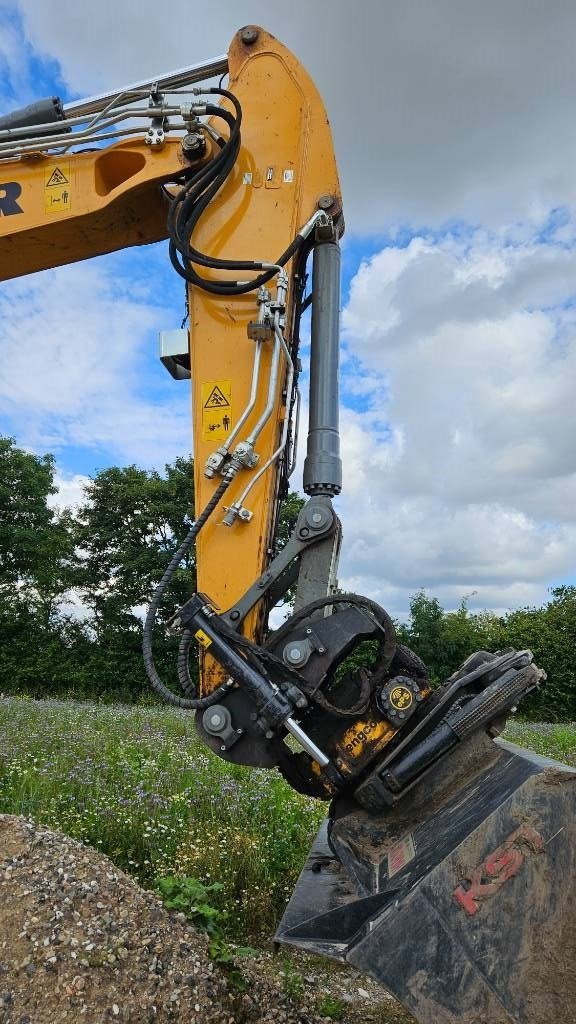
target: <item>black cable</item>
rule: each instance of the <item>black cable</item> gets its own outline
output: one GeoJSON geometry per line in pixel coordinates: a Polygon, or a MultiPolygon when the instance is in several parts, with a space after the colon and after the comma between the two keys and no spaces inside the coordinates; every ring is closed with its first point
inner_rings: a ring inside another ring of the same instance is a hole
{"type": "Polygon", "coordinates": [[[180,215],[180,208],[185,199],[197,192],[196,198],[198,198],[205,184],[213,180],[222,167],[227,167],[229,172],[229,164],[236,159],[239,140],[239,131],[238,120],[222,108],[210,106],[210,110],[217,116],[221,116],[228,124],[230,128],[230,135],[228,139],[218,138],[217,143],[220,147],[220,153],[207,164],[194,172],[181,191],[174,199],[174,203],[168,215],[168,227],[170,235],[174,233],[176,215],[180,215]]]}
{"type": "MultiPolygon", "coordinates": [[[[174,199],[168,217],[168,230],[170,238],[169,253],[173,267],[187,282],[215,295],[239,295],[248,293],[269,282],[277,273],[276,269],[264,269],[264,261],[229,259],[218,259],[201,252],[193,247],[191,240],[199,220],[227,179],[236,162],[241,143],[240,130],[242,112],[239,100],[228,90],[213,87],[208,93],[222,95],[234,106],[234,115],[224,107],[206,104],[206,113],[224,119],[231,130],[228,139],[223,143],[220,153],[205,167],[196,172],[174,199]],[[199,266],[214,270],[237,271],[263,271],[248,282],[202,277],[195,268],[199,266]]],[[[274,265],[283,266],[301,249],[304,239],[298,234],[274,265]]]]}
{"type": "MultiPolygon", "coordinates": [[[[385,676],[397,650],[395,627],[392,620],[386,611],[371,599],[358,595],[348,593],[331,595],[317,600],[307,605],[292,616],[267,639],[267,647],[272,644],[276,647],[281,641],[288,638],[296,626],[327,606],[343,604],[358,607],[366,611],[368,615],[380,628],[383,634],[383,640],[379,641],[380,651],[380,664],[371,674],[370,689],[374,689],[385,676]]],[[[318,689],[309,695],[311,700],[327,711],[340,717],[347,717],[355,715],[364,710],[369,696],[367,684],[363,681],[359,699],[351,708],[344,709],[332,704],[318,689]]]]}
{"type": "Polygon", "coordinates": [[[230,687],[228,683],[223,684],[210,694],[204,697],[192,699],[177,696],[161,681],[155,666],[153,656],[153,631],[156,615],[161,601],[174,573],[230,484],[232,477],[223,479],[202,512],[198,517],[172,558],[154,592],[148,608],[143,631],[142,648],[145,669],[153,689],[165,700],[175,706],[185,709],[201,709],[206,708],[217,702],[230,687]]]}
{"type": "MultiPolygon", "coordinates": [[[[291,349],[291,355],[294,367],[293,387],[292,394],[289,398],[289,428],[285,453],[294,452],[293,419],[299,376],[300,372],[298,368],[298,355],[300,343],[300,329],[302,316],[306,308],[303,303],[303,298],[308,280],[307,267],[308,258],[314,246],[314,239],[309,237],[299,249],[293,270],[293,280],[292,319],[290,334],[292,340],[291,349]]],[[[279,489],[278,493],[281,501],[289,492],[288,458],[283,456],[280,473],[279,489]]],[[[280,512],[280,505],[278,504],[274,533],[277,531],[280,512]]]]}

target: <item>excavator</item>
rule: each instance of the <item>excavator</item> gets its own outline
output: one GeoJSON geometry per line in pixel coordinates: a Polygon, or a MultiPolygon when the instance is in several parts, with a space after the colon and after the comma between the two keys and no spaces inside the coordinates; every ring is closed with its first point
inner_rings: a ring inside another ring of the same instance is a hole
{"type": "Polygon", "coordinates": [[[202,741],[227,762],[276,770],[299,792],[329,802],[329,810],[278,929],[275,941],[355,965],[395,994],[421,1024],[530,1024],[576,1020],[576,773],[499,738],[509,713],[545,678],[529,650],[477,651],[441,686],[433,686],[421,658],[397,641],[393,620],[369,597],[339,591],[336,577],[342,530],[333,503],[342,488],[338,400],[340,248],[345,219],[328,117],[317,89],[294,55],[264,29],[249,24],[238,31],[225,56],[97,96],[64,104],[54,96],[0,117],[0,279],[4,280],[113,251],[168,239],[169,262],[185,284],[189,327],[160,334],[160,359],[176,381],[189,380],[192,388],[195,518],[152,596],[143,631],[143,660],[153,689],[173,706],[192,712],[202,741]],[[169,629],[180,638],[173,684],[161,679],[153,658],[154,623],[175,571],[193,543],[197,554],[197,590],[172,616],[169,629]],[[302,368],[299,352],[302,316],[311,308],[307,443],[303,471],[304,502],[287,543],[275,543],[279,511],[296,466],[302,368]],[[279,629],[269,625],[270,612],[284,599],[288,614],[279,629]]]}

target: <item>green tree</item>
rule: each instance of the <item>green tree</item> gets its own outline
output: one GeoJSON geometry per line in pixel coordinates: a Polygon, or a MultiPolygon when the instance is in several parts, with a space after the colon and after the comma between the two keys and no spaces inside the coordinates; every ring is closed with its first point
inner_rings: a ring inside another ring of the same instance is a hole
{"type": "Polygon", "coordinates": [[[276,551],[280,551],[287,543],[295,526],[299,514],[305,503],[305,499],[295,492],[291,492],[281,501],[279,515],[275,539],[275,545],[276,551]]]}
{"type": "MultiPolygon", "coordinates": [[[[192,524],[193,490],[193,464],[191,458],[180,458],[165,467],[165,475],[131,466],[123,468],[113,467],[99,472],[85,489],[85,500],[76,515],[76,541],[81,554],[76,583],[85,603],[92,611],[94,687],[126,699],[149,689],[141,657],[142,614],[170,559],[192,524]]],[[[167,636],[163,624],[193,591],[195,584],[195,554],[192,548],[174,575],[171,587],[159,612],[155,643],[159,666],[173,676],[177,642],[167,636]]]]}
{"type": "MultiPolygon", "coordinates": [[[[132,610],[149,601],[152,592],[176,549],[193,522],[193,466],[191,458],[178,458],[173,465],[167,465],[165,475],[131,466],[124,468],[113,467],[99,472],[85,489],[85,500],[76,515],[76,539],[83,556],[77,579],[85,600],[94,612],[97,630],[104,623],[134,617],[132,610]]],[[[173,580],[173,601],[184,600],[195,584],[195,554],[192,548],[173,580]]]]}
{"type": "Polygon", "coordinates": [[[49,506],[49,498],[57,492],[54,482],[54,459],[50,454],[40,457],[16,448],[13,439],[0,437],[0,594],[4,600],[13,598],[30,602],[41,607],[48,617],[52,611],[54,604],[65,592],[71,583],[74,550],[70,515],[67,511],[61,514],[49,506]]]}
{"type": "Polygon", "coordinates": [[[0,660],[0,689],[51,692],[55,678],[69,659],[73,635],[82,629],[61,611],[73,581],[75,559],[72,521],[69,512],[59,513],[50,506],[49,499],[57,490],[54,484],[54,461],[51,455],[40,457],[17,448],[12,438],[0,438],[0,642],[2,653],[0,660]]]}
{"type": "MultiPolygon", "coordinates": [[[[1,690],[24,691],[37,696],[53,693],[131,701],[149,690],[141,659],[142,616],[157,583],[193,521],[193,459],[178,458],[161,474],[134,466],[109,468],[96,474],[85,489],[84,501],[75,513],[54,511],[48,501],[55,492],[53,456],[38,457],[18,449],[12,440],[0,439],[0,642],[2,646],[1,690]],[[71,588],[89,613],[85,621],[65,612],[71,588]]],[[[165,622],[196,588],[194,547],[174,574],[171,586],[160,609],[155,639],[156,664],[167,681],[174,679],[177,641],[166,633],[165,622]]],[[[292,493],[282,504],[277,539],[279,548],[285,543],[304,500],[292,493]]]]}
{"type": "Polygon", "coordinates": [[[436,597],[428,597],[422,590],[413,596],[410,603],[411,615],[409,623],[398,627],[399,639],[410,646],[423,658],[435,683],[443,682],[472,652],[482,649],[494,652],[508,648],[531,649],[536,663],[547,672],[547,683],[521,702],[520,714],[533,720],[559,721],[576,719],[576,667],[573,661],[573,651],[576,646],[576,586],[563,586],[551,590],[551,599],[544,607],[516,609],[501,617],[487,611],[471,613],[464,598],[455,612],[446,612],[436,597]]]}
{"type": "Polygon", "coordinates": [[[576,668],[573,655],[576,645],[576,586],[563,586],[551,589],[551,600],[543,608],[523,608],[508,613],[500,623],[500,645],[531,649],[537,664],[547,672],[546,684],[529,697],[521,706],[522,713],[534,720],[558,721],[567,720],[576,720],[576,668]]]}
{"type": "Polygon", "coordinates": [[[422,658],[432,676],[436,676],[443,660],[442,653],[442,627],[444,612],[437,598],[427,596],[422,589],[410,598],[410,621],[408,626],[399,626],[398,631],[398,637],[400,641],[406,644],[422,658]]]}

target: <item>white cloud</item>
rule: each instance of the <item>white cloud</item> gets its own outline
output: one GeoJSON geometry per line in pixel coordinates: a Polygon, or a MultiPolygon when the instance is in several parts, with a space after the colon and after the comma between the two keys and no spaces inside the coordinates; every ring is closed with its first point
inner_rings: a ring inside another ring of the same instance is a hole
{"type": "Polygon", "coordinates": [[[423,585],[453,605],[466,592],[476,591],[474,605],[500,608],[544,598],[547,584],[576,572],[576,405],[573,398],[576,375],[576,327],[570,301],[576,277],[576,254],[554,242],[516,242],[479,233],[465,239],[414,239],[406,249],[387,248],[362,266],[353,280],[343,322],[349,355],[362,359],[368,384],[377,380],[366,412],[345,411],[343,435],[346,491],[341,500],[346,528],[344,579],[361,580],[367,593],[385,593],[398,609],[406,606],[408,594],[423,585]],[[389,435],[376,435],[381,423],[388,423],[389,435]]]}
{"type": "Polygon", "coordinates": [[[156,359],[158,329],[174,322],[174,311],[154,304],[151,296],[144,297],[139,279],[127,277],[127,266],[105,261],[94,261],[3,283],[0,292],[2,367],[0,375],[0,409],[8,429],[16,434],[20,443],[38,449],[58,451],[68,445],[93,449],[95,462],[113,459],[157,466],[190,449],[189,387],[171,381],[156,359]]]}
{"type": "MultiPolygon", "coordinates": [[[[365,0],[361,13],[338,0],[303,1],[247,0],[241,10],[229,0],[197,12],[178,0],[161,16],[148,1],[123,0],[86,11],[70,0],[19,0],[27,38],[37,51],[58,59],[69,88],[84,95],[222,53],[241,21],[263,23],[293,48],[320,86],[332,121],[344,187],[347,224],[353,231],[394,234],[393,225],[453,221],[496,225],[493,230],[438,238],[422,234],[403,249],[399,241],[364,264],[355,276],[344,319],[347,347],[342,355],[347,394],[366,411],[343,414],[345,556],[341,570],[344,585],[372,595],[398,614],[415,588],[425,584],[449,605],[475,590],[474,605],[502,608],[542,600],[547,584],[576,570],[576,404],[573,399],[576,366],[575,313],[570,302],[576,278],[575,219],[552,209],[576,202],[576,135],[573,130],[576,71],[572,51],[576,25],[576,6],[560,0],[529,6],[524,1],[410,0],[402,5],[365,0]]],[[[189,447],[188,387],[171,384],[154,398],[143,349],[166,321],[159,306],[103,260],[3,286],[0,302],[3,361],[0,376],[0,399],[20,442],[44,449],[91,445],[97,457],[159,465],[189,447]]],[[[18,78],[18,37],[13,34],[4,41],[3,55],[16,89],[26,92],[27,78],[18,78]]],[[[64,480],[62,494],[77,494],[78,478],[64,480]]]]}
{"type": "Polygon", "coordinates": [[[576,5],[562,0],[527,5],[526,0],[439,0],[363,1],[359,8],[339,0],[294,0],[288,5],[278,0],[246,0],[241,6],[230,0],[206,7],[175,0],[162,12],[148,0],[120,0],[85,9],[73,0],[19,0],[27,36],[37,50],[59,59],[67,85],[81,94],[93,93],[224,53],[235,31],[248,21],[262,24],[292,48],[318,83],[333,124],[344,189],[348,225],[353,231],[381,231],[392,223],[435,223],[454,217],[477,221],[508,219],[576,200],[576,135],[573,129],[576,77],[573,42],[576,31],[576,5]]]}
{"type": "Polygon", "coordinates": [[[88,476],[83,474],[69,474],[57,468],[54,478],[54,484],[57,489],[57,493],[48,497],[48,504],[55,509],[74,508],[82,504],[85,499],[84,490],[92,479],[88,476]]]}

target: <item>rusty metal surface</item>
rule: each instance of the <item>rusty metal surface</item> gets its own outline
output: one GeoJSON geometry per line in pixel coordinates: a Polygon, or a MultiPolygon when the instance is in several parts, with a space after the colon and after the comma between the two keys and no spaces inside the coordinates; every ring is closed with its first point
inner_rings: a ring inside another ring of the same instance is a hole
{"type": "Polygon", "coordinates": [[[338,859],[321,831],[278,931],[277,940],[347,961],[373,976],[398,997],[421,1024],[570,1024],[576,1016],[576,772],[506,743],[496,748],[475,749],[476,763],[468,775],[461,769],[429,796],[428,816],[425,793],[407,809],[395,808],[387,822],[379,818],[370,830],[364,817],[352,828],[352,817],[343,816],[332,831],[332,843],[342,858],[338,859]]]}

